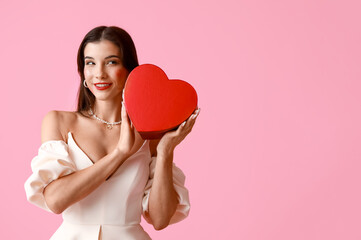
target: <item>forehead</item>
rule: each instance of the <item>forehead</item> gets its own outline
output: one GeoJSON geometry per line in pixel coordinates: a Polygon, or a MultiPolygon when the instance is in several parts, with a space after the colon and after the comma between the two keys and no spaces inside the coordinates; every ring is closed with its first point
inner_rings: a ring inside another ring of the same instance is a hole
{"type": "Polygon", "coordinates": [[[116,55],[120,57],[120,49],[112,42],[108,40],[100,40],[102,41],[95,42],[91,42],[86,45],[84,49],[84,56],[89,56],[94,58],[98,57],[101,58],[106,57],[110,55],[116,55]]]}

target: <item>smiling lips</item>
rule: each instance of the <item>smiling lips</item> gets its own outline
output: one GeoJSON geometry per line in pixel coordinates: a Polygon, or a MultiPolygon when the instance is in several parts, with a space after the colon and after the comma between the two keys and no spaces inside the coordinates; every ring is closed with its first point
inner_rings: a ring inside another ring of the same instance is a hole
{"type": "Polygon", "coordinates": [[[95,83],[94,85],[97,90],[104,90],[108,88],[113,84],[111,83],[95,83]]]}

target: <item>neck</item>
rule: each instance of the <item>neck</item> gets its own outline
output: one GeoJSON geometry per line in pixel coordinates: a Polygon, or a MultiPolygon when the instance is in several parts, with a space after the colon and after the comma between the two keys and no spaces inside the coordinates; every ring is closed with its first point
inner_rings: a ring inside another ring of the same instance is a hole
{"type": "Polygon", "coordinates": [[[109,101],[95,100],[93,111],[96,116],[106,121],[111,122],[117,122],[121,120],[121,109],[122,105],[121,103],[121,99],[118,101],[109,101]]]}

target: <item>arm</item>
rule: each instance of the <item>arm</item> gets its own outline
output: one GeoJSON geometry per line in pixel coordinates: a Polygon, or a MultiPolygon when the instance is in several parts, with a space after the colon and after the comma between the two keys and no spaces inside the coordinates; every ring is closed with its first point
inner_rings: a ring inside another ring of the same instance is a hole
{"type": "Polygon", "coordinates": [[[156,230],[160,230],[168,226],[171,219],[177,209],[178,201],[178,197],[176,192],[174,189],[172,169],[173,171],[173,155],[175,147],[189,134],[194,124],[199,112],[198,110],[188,118],[185,125],[181,126],[175,131],[170,132],[164,135],[160,141],[151,145],[151,152],[156,148],[156,152],[157,158],[153,182],[150,193],[149,200],[149,214],[146,215],[147,218],[150,218],[153,225],[156,230]]]}
{"type": "MultiPolygon", "coordinates": [[[[135,135],[134,134],[133,129],[129,128],[128,119],[124,119],[124,125],[122,122],[121,131],[122,133],[119,141],[123,143],[121,147],[119,142],[117,146],[114,151],[104,157],[91,166],[55,180],[44,188],[44,197],[48,207],[53,212],[59,214],[71,205],[87,196],[103,183],[106,179],[114,173],[119,167],[136,149],[133,149],[135,135]]],[[[59,122],[61,122],[61,116],[56,112],[50,112],[44,119],[42,126],[42,141],[55,140],[64,140],[59,129],[59,122]]]]}
{"type": "Polygon", "coordinates": [[[115,150],[111,153],[98,161],[93,165],[89,167],[58,179],[52,182],[45,188],[44,193],[45,200],[50,210],[55,213],[58,214],[62,213],[66,208],[84,198],[92,192],[104,182],[126,159],[123,157],[115,150]]]}
{"type": "Polygon", "coordinates": [[[173,151],[170,152],[158,154],[155,167],[154,178],[149,198],[149,213],[147,217],[150,218],[153,225],[156,230],[160,230],[168,226],[170,220],[176,210],[178,203],[177,193],[174,189],[173,180],[173,151]]]}

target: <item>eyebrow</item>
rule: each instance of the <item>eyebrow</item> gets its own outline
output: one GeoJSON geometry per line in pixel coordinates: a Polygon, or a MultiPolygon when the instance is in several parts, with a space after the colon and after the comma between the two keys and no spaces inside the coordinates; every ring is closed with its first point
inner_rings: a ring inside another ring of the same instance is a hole
{"type": "MultiPolygon", "coordinates": [[[[106,59],[113,58],[113,57],[117,58],[121,60],[121,58],[119,56],[115,55],[111,55],[104,58],[106,59]]],[[[94,58],[89,56],[85,56],[84,59],[84,60],[87,59],[94,59],[94,58]]]]}

